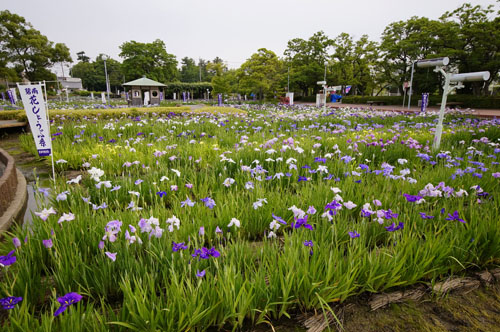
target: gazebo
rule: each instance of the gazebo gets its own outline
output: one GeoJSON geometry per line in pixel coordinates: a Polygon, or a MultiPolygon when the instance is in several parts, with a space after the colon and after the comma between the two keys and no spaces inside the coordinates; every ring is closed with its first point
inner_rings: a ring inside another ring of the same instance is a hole
{"type": "Polygon", "coordinates": [[[166,85],[147,78],[144,75],[142,78],[138,79],[122,84],[125,87],[130,87],[131,91],[129,95],[128,101],[129,105],[135,106],[150,105],[156,105],[160,104],[160,94],[159,92],[160,88],[166,87],[166,85]]]}

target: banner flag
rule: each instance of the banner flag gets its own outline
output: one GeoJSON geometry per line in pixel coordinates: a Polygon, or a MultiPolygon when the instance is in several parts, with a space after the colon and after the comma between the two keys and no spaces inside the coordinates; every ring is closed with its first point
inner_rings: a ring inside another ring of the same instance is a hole
{"type": "Polygon", "coordinates": [[[422,93],[421,110],[421,112],[425,112],[428,104],[429,93],[422,93]]]}
{"type": "Polygon", "coordinates": [[[46,108],[42,90],[42,84],[18,85],[18,86],[21,97],[35,142],[39,157],[50,156],[52,152],[50,130],[47,119],[46,108]]]}

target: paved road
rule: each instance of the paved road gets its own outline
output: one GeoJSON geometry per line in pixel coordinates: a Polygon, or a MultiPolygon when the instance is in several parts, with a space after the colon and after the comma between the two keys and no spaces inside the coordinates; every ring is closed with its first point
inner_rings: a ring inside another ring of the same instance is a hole
{"type": "MultiPolygon", "coordinates": [[[[410,110],[406,107],[399,106],[393,105],[375,106],[371,106],[364,104],[355,104],[333,103],[328,103],[326,107],[335,108],[348,107],[357,108],[379,110],[383,110],[401,112],[420,112],[420,107],[410,107],[410,110]]],[[[500,109],[477,109],[472,113],[482,117],[500,117],[500,109]]],[[[428,107],[427,110],[429,112],[438,112],[440,108],[436,107],[428,107]]],[[[313,103],[304,103],[298,102],[295,104],[299,104],[316,105],[313,103]]],[[[462,109],[465,110],[470,110],[468,109],[462,109]]]]}

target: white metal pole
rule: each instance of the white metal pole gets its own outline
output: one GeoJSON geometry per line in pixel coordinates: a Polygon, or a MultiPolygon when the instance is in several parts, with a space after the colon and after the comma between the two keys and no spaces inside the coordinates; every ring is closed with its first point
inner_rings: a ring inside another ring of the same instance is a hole
{"type": "MultiPolygon", "coordinates": [[[[410,83],[410,87],[408,101],[408,110],[410,109],[410,105],[412,93],[412,89],[414,72],[414,67],[415,61],[412,62],[411,78],[410,83]]],[[[404,105],[403,106],[404,108],[404,105]]]]}
{"type": "MultiPolygon", "coordinates": [[[[49,137],[47,138],[51,140],[52,138],[50,134],[50,119],[49,112],[47,94],[47,90],[46,83],[47,82],[43,81],[43,85],[45,94],[45,103],[46,109],[47,125],[49,133],[48,134],[49,137]]],[[[56,181],[55,173],[54,158],[54,145],[52,142],[51,160],[52,168],[53,178],[54,184],[56,181]]]]}
{"type": "Polygon", "coordinates": [[[290,90],[289,85],[290,87],[290,69],[288,66],[288,79],[287,92],[291,92],[288,90],[290,90]]]}
{"type": "Polygon", "coordinates": [[[406,89],[404,85],[403,84],[404,95],[402,108],[403,107],[405,106],[406,93],[406,89]]]}
{"type": "Polygon", "coordinates": [[[106,59],[104,58],[103,57],[104,62],[105,76],[106,81],[106,85],[107,95],[108,103],[110,103],[109,90],[109,81],[108,76],[106,63],[106,59]]]}
{"type": "Polygon", "coordinates": [[[445,83],[443,89],[443,93],[440,110],[438,123],[436,127],[434,140],[433,145],[433,149],[437,151],[440,147],[441,138],[442,134],[443,126],[444,113],[447,100],[447,96],[450,90],[449,87],[451,74],[446,73],[443,69],[439,68],[437,68],[442,74],[445,78],[445,83]]]}

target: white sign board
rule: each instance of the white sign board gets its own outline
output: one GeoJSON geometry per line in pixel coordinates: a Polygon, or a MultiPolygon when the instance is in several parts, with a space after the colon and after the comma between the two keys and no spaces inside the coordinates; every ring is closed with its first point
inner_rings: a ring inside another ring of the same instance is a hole
{"type": "Polygon", "coordinates": [[[317,94],[316,97],[316,107],[322,107],[326,105],[326,95],[324,94],[317,94]]]}
{"type": "Polygon", "coordinates": [[[101,93],[102,103],[105,104],[106,104],[106,100],[105,93],[103,92],[101,93]]]}
{"type": "MultiPolygon", "coordinates": [[[[293,105],[294,103],[294,94],[293,92],[289,92],[285,94],[287,95],[286,96],[289,100],[289,105],[293,105]]],[[[246,95],[244,96],[246,97],[246,95]]],[[[246,98],[244,99],[246,100],[246,98]]]]}
{"type": "Polygon", "coordinates": [[[50,130],[47,119],[46,108],[42,90],[42,84],[26,85],[22,85],[18,84],[18,86],[21,97],[27,116],[38,153],[40,157],[46,156],[50,156],[52,152],[50,130]]]}

